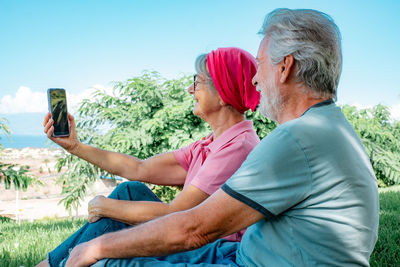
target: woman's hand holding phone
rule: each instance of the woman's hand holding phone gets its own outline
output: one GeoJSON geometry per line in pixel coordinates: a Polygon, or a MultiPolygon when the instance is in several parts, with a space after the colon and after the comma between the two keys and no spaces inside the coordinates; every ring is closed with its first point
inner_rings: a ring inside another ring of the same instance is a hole
{"type": "Polygon", "coordinates": [[[54,125],[53,127],[54,122],[51,118],[51,116],[50,112],[48,112],[44,119],[44,132],[50,140],[51,140],[62,147],[66,150],[71,153],[78,147],[79,143],[76,132],[76,125],[74,119],[74,117],[69,113],[68,112],[68,117],[70,129],[70,134],[69,136],[61,137],[53,137],[52,135],[54,131],[54,125]]]}

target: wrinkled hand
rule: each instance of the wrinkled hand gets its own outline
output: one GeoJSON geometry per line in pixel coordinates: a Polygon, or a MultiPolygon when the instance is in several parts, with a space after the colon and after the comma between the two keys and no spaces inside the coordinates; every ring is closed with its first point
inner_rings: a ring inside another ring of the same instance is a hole
{"type": "Polygon", "coordinates": [[[53,127],[54,122],[51,118],[51,116],[50,112],[48,112],[44,119],[43,125],[44,127],[44,132],[50,140],[51,140],[62,147],[69,152],[73,151],[78,145],[79,143],[76,132],[76,127],[75,123],[74,118],[70,113],[68,113],[68,117],[70,126],[70,136],[66,137],[53,137],[52,135],[54,131],[54,125],[53,127]]]}
{"type": "Polygon", "coordinates": [[[103,195],[99,195],[94,198],[88,203],[88,219],[89,223],[92,223],[98,221],[102,216],[101,209],[106,198],[107,197],[101,196],[103,195]]]}
{"type": "Polygon", "coordinates": [[[83,267],[90,266],[95,263],[99,260],[102,259],[97,257],[98,253],[98,249],[95,244],[95,243],[89,241],[89,242],[82,243],[75,247],[71,252],[66,263],[65,267],[83,267]]]}

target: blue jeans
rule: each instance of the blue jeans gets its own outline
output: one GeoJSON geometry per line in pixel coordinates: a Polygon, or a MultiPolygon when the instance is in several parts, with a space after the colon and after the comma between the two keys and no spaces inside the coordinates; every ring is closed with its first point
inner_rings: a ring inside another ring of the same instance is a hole
{"type": "MultiPolygon", "coordinates": [[[[106,266],[113,267],[119,266],[123,267],[172,266],[182,267],[185,266],[196,266],[200,267],[211,266],[240,266],[235,262],[236,258],[236,252],[239,246],[239,242],[232,242],[222,239],[213,242],[198,249],[186,252],[177,253],[160,257],[140,257],[128,259],[104,259],[91,266],[96,267],[106,266]]],[[[108,218],[103,218],[93,224],[87,223],[55,249],[48,254],[48,262],[51,267],[64,266],[69,255],[70,250],[79,244],[88,241],[106,233],[117,231],[131,226],[108,218]]],[[[122,200],[141,201],[161,201],[147,186],[139,182],[126,182],[121,184],[110,194],[109,198],[122,200]]]]}
{"type": "Polygon", "coordinates": [[[234,242],[223,239],[220,239],[214,242],[195,250],[173,254],[160,257],[141,257],[126,259],[103,259],[91,266],[94,267],[204,267],[208,266],[213,267],[226,266],[239,267],[240,265],[236,263],[236,252],[239,247],[239,242],[234,242]]]}
{"type": "MultiPolygon", "coordinates": [[[[130,225],[107,218],[102,218],[94,223],[86,223],[77,231],[52,251],[48,255],[48,264],[53,267],[58,267],[63,259],[67,258],[71,249],[81,243],[86,242],[106,233],[113,232],[130,227],[130,225]]],[[[134,182],[125,182],[120,185],[107,197],[120,200],[143,201],[155,201],[162,202],[147,186],[142,183],[133,181],[134,182]]]]}

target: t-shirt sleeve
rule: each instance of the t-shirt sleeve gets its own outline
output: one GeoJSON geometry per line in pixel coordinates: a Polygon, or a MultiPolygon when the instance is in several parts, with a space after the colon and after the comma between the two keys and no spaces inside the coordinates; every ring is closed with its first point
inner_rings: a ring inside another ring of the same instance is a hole
{"type": "Polygon", "coordinates": [[[222,186],[222,190],[231,196],[257,210],[269,218],[279,215],[303,200],[309,195],[311,188],[311,174],[308,160],[304,151],[297,139],[284,129],[276,129],[260,142],[260,143],[249,155],[244,163],[230,179],[222,186]]]}
{"type": "Polygon", "coordinates": [[[198,142],[198,141],[195,142],[187,146],[174,151],[173,153],[174,153],[176,159],[181,166],[187,171],[188,171],[190,165],[193,158],[193,156],[192,152],[194,149],[198,142]]]}
{"type": "Polygon", "coordinates": [[[213,194],[216,191],[230,178],[241,165],[247,156],[254,147],[251,143],[243,139],[242,141],[234,143],[229,143],[218,151],[207,156],[207,157],[199,171],[190,183],[209,195],[213,194]]]}

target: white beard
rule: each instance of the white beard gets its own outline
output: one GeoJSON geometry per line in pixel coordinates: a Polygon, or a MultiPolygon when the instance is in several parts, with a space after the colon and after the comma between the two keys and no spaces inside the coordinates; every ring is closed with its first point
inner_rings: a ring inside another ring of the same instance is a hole
{"type": "Polygon", "coordinates": [[[284,103],[283,98],[279,91],[279,89],[273,81],[268,82],[264,82],[261,84],[257,85],[257,89],[261,94],[260,105],[258,109],[262,115],[269,118],[274,121],[277,121],[279,115],[282,111],[284,107],[284,103]]]}

